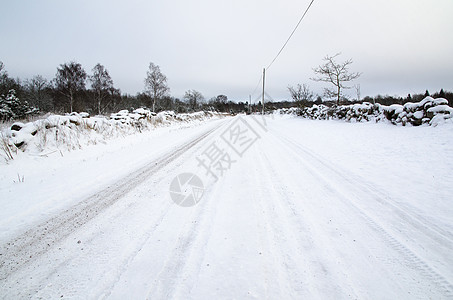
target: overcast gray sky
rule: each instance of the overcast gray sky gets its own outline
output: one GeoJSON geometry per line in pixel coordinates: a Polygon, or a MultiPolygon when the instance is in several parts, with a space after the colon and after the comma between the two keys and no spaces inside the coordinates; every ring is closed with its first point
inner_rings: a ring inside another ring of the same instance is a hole
{"type": "MultiPolygon", "coordinates": [[[[124,93],[134,94],[143,90],[143,83],[149,63],[153,62],[161,67],[162,72],[167,75],[172,96],[181,97],[187,89],[197,89],[207,98],[223,94],[234,100],[247,100],[257,85],[264,67],[270,63],[288,37],[311,0],[127,0],[82,0],[76,1],[54,0],[0,0],[2,13],[0,20],[0,56],[10,76],[24,79],[40,74],[49,79],[53,79],[58,65],[72,60],[80,62],[89,74],[98,61],[109,70],[115,85],[124,93]]],[[[324,56],[341,52],[340,60],[353,59],[351,70],[364,73],[355,83],[360,84],[362,96],[379,94],[402,95],[429,90],[433,92],[442,88],[453,91],[453,0],[394,0],[390,1],[348,0],[315,0],[311,9],[281,55],[267,72],[266,91],[276,100],[289,98],[287,86],[306,82],[315,92],[321,94],[324,83],[310,81],[314,75],[312,69],[321,63],[324,56]]],[[[256,91],[253,98],[260,94],[256,91]]]]}

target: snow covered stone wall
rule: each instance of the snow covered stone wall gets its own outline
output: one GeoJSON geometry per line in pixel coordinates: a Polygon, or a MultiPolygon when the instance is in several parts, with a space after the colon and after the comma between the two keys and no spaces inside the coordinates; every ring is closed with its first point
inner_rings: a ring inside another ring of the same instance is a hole
{"type": "Polygon", "coordinates": [[[85,145],[104,143],[109,139],[132,134],[160,126],[166,126],[179,123],[193,123],[203,121],[219,115],[219,114],[211,112],[200,112],[184,114],[177,114],[172,111],[165,111],[157,114],[148,110],[141,108],[130,112],[125,110],[112,114],[109,118],[101,116],[90,117],[88,113],[73,113],[65,115],[51,115],[45,118],[26,123],[16,122],[0,131],[0,156],[4,156],[7,160],[13,158],[14,154],[20,151],[27,152],[38,155],[46,155],[46,153],[64,150],[73,150],[82,148],[85,145]]]}
{"type": "Polygon", "coordinates": [[[313,107],[284,109],[278,111],[282,114],[291,114],[301,116],[305,118],[322,120],[333,119],[343,120],[351,122],[361,122],[376,121],[374,122],[388,121],[396,125],[409,125],[418,126],[424,124],[435,126],[447,122],[453,122],[453,108],[450,107],[447,100],[442,98],[433,99],[432,97],[428,97],[417,103],[413,103],[409,102],[403,105],[396,104],[388,106],[377,104],[373,104],[366,102],[359,104],[344,105],[335,107],[330,107],[323,105],[313,105],[313,107]]]}

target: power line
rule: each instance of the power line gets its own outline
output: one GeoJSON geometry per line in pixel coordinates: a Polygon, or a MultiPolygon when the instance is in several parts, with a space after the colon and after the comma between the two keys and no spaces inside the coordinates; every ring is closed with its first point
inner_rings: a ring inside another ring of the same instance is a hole
{"type": "Polygon", "coordinates": [[[298,22],[296,26],[284,44],[278,53],[266,69],[269,69],[275,61],[279,56],[294,34],[300,24],[304,18],[308,11],[312,5],[314,1],[315,0],[312,0],[308,6],[304,13],[298,22]]]}
{"type": "MultiPolygon", "coordinates": [[[[273,64],[282,52],[294,34],[302,21],[307,13],[311,7],[314,1],[315,0],[311,0],[311,1],[307,8],[304,12],[300,19],[288,38],[272,61],[265,70],[268,70],[273,64]]],[[[264,73],[263,71],[263,76],[260,76],[260,79],[253,92],[251,95],[254,95],[260,85],[263,80],[264,73]]]]}

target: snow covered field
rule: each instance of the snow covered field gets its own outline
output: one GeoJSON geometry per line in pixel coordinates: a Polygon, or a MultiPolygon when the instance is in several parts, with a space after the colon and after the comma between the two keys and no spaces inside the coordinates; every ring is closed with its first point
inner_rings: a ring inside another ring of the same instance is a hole
{"type": "Polygon", "coordinates": [[[398,127],[385,124],[314,121],[287,116],[261,119],[249,116],[211,120],[202,125],[183,128],[169,127],[112,140],[107,144],[94,145],[82,150],[42,157],[23,157],[0,166],[0,295],[4,299],[19,298],[204,299],[289,299],[445,299],[453,297],[453,125],[447,124],[436,127],[398,127]],[[205,189],[199,203],[191,207],[180,207],[173,202],[168,190],[175,176],[185,172],[194,173],[202,179],[205,189]],[[217,149],[223,170],[203,168],[214,154],[217,149]]]}

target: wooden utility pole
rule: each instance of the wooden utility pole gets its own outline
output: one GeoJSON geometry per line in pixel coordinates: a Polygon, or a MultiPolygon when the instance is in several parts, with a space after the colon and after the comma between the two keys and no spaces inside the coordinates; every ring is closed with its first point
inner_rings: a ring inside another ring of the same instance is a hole
{"type": "Polygon", "coordinates": [[[265,68],[263,68],[263,83],[262,98],[262,113],[264,116],[264,111],[265,105],[264,100],[265,102],[265,68]]]}

